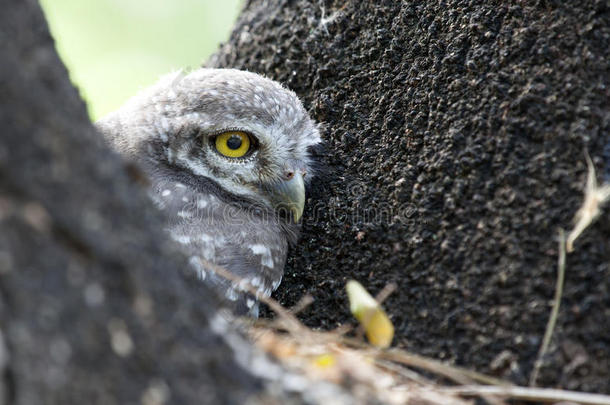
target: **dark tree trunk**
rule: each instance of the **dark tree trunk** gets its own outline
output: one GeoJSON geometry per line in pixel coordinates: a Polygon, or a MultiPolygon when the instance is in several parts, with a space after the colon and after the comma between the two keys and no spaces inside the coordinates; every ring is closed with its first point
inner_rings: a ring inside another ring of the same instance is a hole
{"type": "Polygon", "coordinates": [[[261,380],[248,370],[250,346],[226,326],[218,314],[216,301],[209,291],[180,272],[186,262],[164,238],[157,215],[139,186],[128,175],[123,164],[103,143],[87,118],[85,107],[58,58],[37,1],[31,0],[5,3],[0,14],[1,63],[0,70],[0,404],[154,404],[241,403],[264,388],[261,380]]]}
{"type": "MultiPolygon", "coordinates": [[[[478,1],[286,1],[249,0],[227,45],[209,62],[212,66],[241,68],[263,73],[286,84],[303,98],[315,118],[326,124],[326,150],[320,158],[328,170],[312,184],[306,210],[304,231],[276,297],[289,306],[308,290],[317,301],[303,317],[308,325],[329,327],[350,319],[343,289],[347,278],[357,278],[375,292],[391,281],[399,287],[386,303],[398,330],[395,343],[420,353],[511,378],[515,382],[526,383],[543,336],[555,287],[558,227],[569,228],[582,199],[586,173],[584,149],[590,152],[601,179],[610,180],[610,7],[607,1],[482,2],[478,1]]],[[[550,352],[543,368],[540,384],[610,393],[610,224],[607,213],[576,242],[576,251],[568,257],[564,297],[550,352]]]]}

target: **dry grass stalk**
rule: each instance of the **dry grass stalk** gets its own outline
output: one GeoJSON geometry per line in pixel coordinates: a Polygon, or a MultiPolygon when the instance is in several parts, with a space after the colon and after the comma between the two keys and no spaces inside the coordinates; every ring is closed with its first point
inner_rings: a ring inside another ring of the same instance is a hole
{"type": "Polygon", "coordinates": [[[560,228],[559,243],[559,252],[557,270],[557,280],[551,313],[547,325],[542,343],[534,365],[533,371],[530,377],[529,386],[535,386],[539,373],[541,367],[544,361],[544,358],[548,350],[556,323],[562,295],[565,276],[566,258],[566,242],[564,230],[560,228]]]}
{"type": "Polygon", "coordinates": [[[441,392],[463,395],[464,396],[476,397],[485,394],[508,399],[528,401],[534,401],[542,403],[568,403],[584,405],[610,405],[610,396],[598,394],[587,393],[555,389],[541,388],[533,388],[514,386],[457,386],[459,387],[442,388],[441,392]]]}

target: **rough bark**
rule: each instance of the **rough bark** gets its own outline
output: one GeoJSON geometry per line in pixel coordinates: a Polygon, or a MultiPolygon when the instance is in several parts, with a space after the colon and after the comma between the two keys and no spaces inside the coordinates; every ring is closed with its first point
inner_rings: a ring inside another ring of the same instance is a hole
{"type": "Polygon", "coordinates": [[[2,52],[0,67],[0,330],[0,403],[16,404],[239,403],[264,389],[260,379],[249,370],[251,348],[223,322],[217,311],[217,301],[206,288],[180,272],[187,262],[162,235],[160,221],[137,181],[137,169],[127,168],[104,144],[89,122],[84,105],[59,59],[37,1],[10,1],[0,12],[0,37],[2,52]]]}
{"type": "MultiPolygon", "coordinates": [[[[391,281],[399,287],[385,304],[397,327],[396,344],[412,350],[526,383],[545,329],[556,280],[557,230],[568,227],[581,202],[586,173],[584,149],[591,154],[601,180],[610,178],[610,18],[608,1],[479,2],[475,1],[308,1],[250,0],[229,41],[208,65],[255,70],[282,82],[302,96],[315,119],[326,123],[326,151],[319,156],[326,169],[310,187],[303,234],[276,297],[289,306],[307,291],[317,300],[302,317],[311,326],[331,327],[350,319],[343,289],[347,278],[357,278],[375,292],[391,281]]],[[[568,260],[564,297],[549,356],[544,363],[540,384],[590,391],[610,392],[610,223],[606,214],[582,236],[568,260]]]]}

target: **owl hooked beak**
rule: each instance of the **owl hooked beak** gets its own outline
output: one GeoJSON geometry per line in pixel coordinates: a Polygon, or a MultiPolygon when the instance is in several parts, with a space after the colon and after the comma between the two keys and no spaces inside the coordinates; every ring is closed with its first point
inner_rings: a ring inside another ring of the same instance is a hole
{"type": "Polygon", "coordinates": [[[305,189],[303,175],[300,171],[292,172],[288,179],[274,185],[268,189],[271,199],[271,201],[277,211],[282,210],[286,210],[292,214],[292,218],[295,223],[299,221],[303,213],[305,200],[305,189]]]}

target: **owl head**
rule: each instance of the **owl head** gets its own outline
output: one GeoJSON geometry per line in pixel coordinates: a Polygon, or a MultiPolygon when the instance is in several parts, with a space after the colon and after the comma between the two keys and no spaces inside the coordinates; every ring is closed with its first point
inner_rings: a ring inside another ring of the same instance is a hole
{"type": "Polygon", "coordinates": [[[148,173],[171,176],[197,188],[204,180],[207,188],[211,183],[229,198],[247,200],[268,209],[293,223],[300,219],[305,202],[305,183],[313,175],[310,149],[320,142],[320,132],[318,126],[309,116],[296,95],[276,82],[253,73],[230,69],[199,69],[188,74],[180,72],[166,75],[155,85],[141,92],[126,103],[122,108],[102,119],[97,124],[119,151],[140,163],[148,173]]]}

